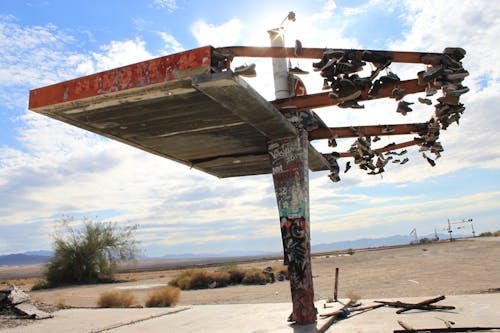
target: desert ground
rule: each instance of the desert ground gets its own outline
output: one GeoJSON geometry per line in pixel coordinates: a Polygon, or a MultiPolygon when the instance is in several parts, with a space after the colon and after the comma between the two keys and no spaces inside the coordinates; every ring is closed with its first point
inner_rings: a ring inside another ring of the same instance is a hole
{"type": "MultiPolygon", "coordinates": [[[[315,294],[316,300],[333,296],[334,273],[337,266],[340,270],[339,279],[339,298],[352,297],[387,299],[397,299],[401,297],[449,295],[500,292],[500,236],[491,238],[474,238],[389,248],[355,250],[352,255],[342,252],[315,254],[312,260],[315,294]]],[[[137,272],[126,272],[118,274],[118,279],[124,282],[58,288],[29,292],[34,300],[50,304],[77,307],[94,307],[100,294],[106,291],[121,289],[131,291],[142,305],[154,286],[165,285],[180,269],[163,269],[157,266],[156,270],[137,272]]],[[[290,292],[288,280],[265,285],[249,286],[240,285],[214,289],[182,291],[179,305],[290,302],[290,292]]],[[[280,259],[239,263],[239,266],[263,268],[282,264],[280,259]]],[[[36,278],[9,280],[25,290],[29,290],[36,278]]],[[[8,282],[0,279],[0,288],[8,282]]]]}

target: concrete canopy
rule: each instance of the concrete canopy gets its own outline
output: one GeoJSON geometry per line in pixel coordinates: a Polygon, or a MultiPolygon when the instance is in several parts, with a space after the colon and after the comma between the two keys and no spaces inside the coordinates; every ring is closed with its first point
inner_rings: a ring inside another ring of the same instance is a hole
{"type": "MultiPolygon", "coordinates": [[[[31,110],[155,154],[184,164],[221,178],[272,173],[266,143],[270,140],[296,135],[296,128],[270,103],[261,96],[248,84],[230,70],[220,67],[221,58],[211,46],[195,49],[83,77],[30,91],[30,106],[31,110]]],[[[310,170],[328,170],[326,160],[310,144],[309,149],[310,170]]]]}

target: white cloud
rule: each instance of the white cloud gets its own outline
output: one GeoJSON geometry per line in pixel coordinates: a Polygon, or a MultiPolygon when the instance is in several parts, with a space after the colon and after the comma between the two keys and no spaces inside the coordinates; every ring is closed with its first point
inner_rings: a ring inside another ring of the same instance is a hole
{"type": "Polygon", "coordinates": [[[216,47],[229,46],[235,44],[239,40],[242,28],[242,23],[237,19],[232,19],[227,22],[220,25],[209,24],[202,20],[195,22],[191,27],[191,31],[200,46],[211,45],[216,47]]]}
{"type": "Polygon", "coordinates": [[[151,59],[154,56],[146,50],[145,42],[139,38],[135,38],[134,40],[116,41],[112,41],[108,44],[100,47],[100,52],[93,52],[78,64],[77,71],[81,74],[89,74],[114,68],[134,63],[151,59]]]}
{"type": "Polygon", "coordinates": [[[154,0],[153,3],[155,7],[159,8],[166,9],[170,12],[172,12],[178,8],[176,2],[176,0],[154,0]]]}
{"type": "Polygon", "coordinates": [[[164,41],[165,45],[161,51],[161,53],[166,54],[177,53],[185,50],[184,49],[182,45],[178,40],[177,42],[176,38],[172,35],[164,32],[158,32],[158,33],[162,39],[164,41]]]}
{"type": "Polygon", "coordinates": [[[25,85],[30,86],[49,84],[71,77],[71,73],[67,70],[73,67],[84,57],[66,49],[74,40],[72,36],[66,34],[50,23],[43,26],[21,26],[11,17],[0,19],[0,88],[25,85]]]}

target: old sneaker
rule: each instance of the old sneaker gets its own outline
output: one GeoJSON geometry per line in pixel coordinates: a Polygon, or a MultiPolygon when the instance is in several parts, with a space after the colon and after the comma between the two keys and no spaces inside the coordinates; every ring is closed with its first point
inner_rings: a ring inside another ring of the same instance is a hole
{"type": "Polygon", "coordinates": [[[403,101],[399,101],[398,106],[396,111],[399,113],[403,114],[401,115],[406,115],[407,113],[412,111],[412,109],[408,106],[413,104],[415,103],[403,101]]]}
{"type": "Polygon", "coordinates": [[[418,97],[418,101],[423,104],[430,105],[432,105],[432,100],[428,99],[429,98],[424,98],[418,97]]]}
{"type": "Polygon", "coordinates": [[[442,75],[444,69],[445,68],[441,65],[433,67],[428,67],[424,74],[423,75],[423,81],[425,82],[429,82],[437,78],[442,75]]]}
{"type": "Polygon", "coordinates": [[[255,64],[246,65],[246,64],[235,68],[234,74],[246,77],[254,77],[256,76],[256,72],[255,68],[256,66],[255,64]]]}
{"type": "Polygon", "coordinates": [[[466,52],[463,48],[457,47],[446,47],[443,51],[442,53],[447,55],[458,61],[462,60],[464,57],[466,53],[466,52]]]}

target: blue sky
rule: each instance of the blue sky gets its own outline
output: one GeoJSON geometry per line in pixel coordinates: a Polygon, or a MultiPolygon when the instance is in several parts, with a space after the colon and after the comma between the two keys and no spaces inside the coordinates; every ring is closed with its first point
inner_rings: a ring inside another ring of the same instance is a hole
{"type": "MultiPolygon", "coordinates": [[[[158,0],[116,1],[0,0],[0,254],[51,248],[51,239],[57,220],[63,216],[86,217],[111,220],[123,224],[139,224],[138,236],[147,254],[153,256],[188,252],[213,253],[228,251],[280,251],[281,241],[272,178],[268,175],[228,179],[220,179],[39,115],[27,110],[28,93],[31,89],[127,64],[206,45],[221,46],[240,45],[269,46],[267,30],[277,27],[289,11],[296,11],[297,21],[285,23],[287,46],[299,39],[305,47],[329,47],[441,52],[446,46],[460,46],[468,50],[463,65],[471,73],[465,82],[471,91],[461,98],[467,109],[459,126],[453,125],[440,135],[445,151],[432,169],[413,146],[409,150],[410,162],[403,166],[392,164],[382,176],[369,176],[356,168],[341,176],[342,182],[333,184],[324,172],[310,174],[312,244],[409,233],[415,227],[420,235],[443,230],[448,219],[472,218],[477,232],[500,229],[500,147],[496,142],[500,120],[500,74],[498,36],[500,32],[500,9],[494,1],[468,1],[452,7],[448,1],[319,1],[204,1],[158,0]]],[[[396,113],[394,100],[368,101],[364,110],[329,108],[316,110],[330,126],[417,122],[429,120],[433,109],[418,105],[406,118],[396,113]]],[[[245,79],[267,99],[274,100],[270,59],[237,59],[233,66],[253,62],[257,64],[258,77],[245,79]]],[[[310,60],[300,60],[297,65],[312,72],[304,80],[309,93],[321,92],[322,79],[312,69],[310,60]]],[[[404,79],[414,78],[422,66],[394,66],[390,68],[404,79]]],[[[325,142],[314,142],[320,151],[329,151],[325,142]]],[[[347,149],[352,140],[339,141],[340,149],[347,149]]],[[[418,95],[406,98],[414,102],[418,95]]],[[[394,141],[384,138],[382,144],[394,141]]]]}

